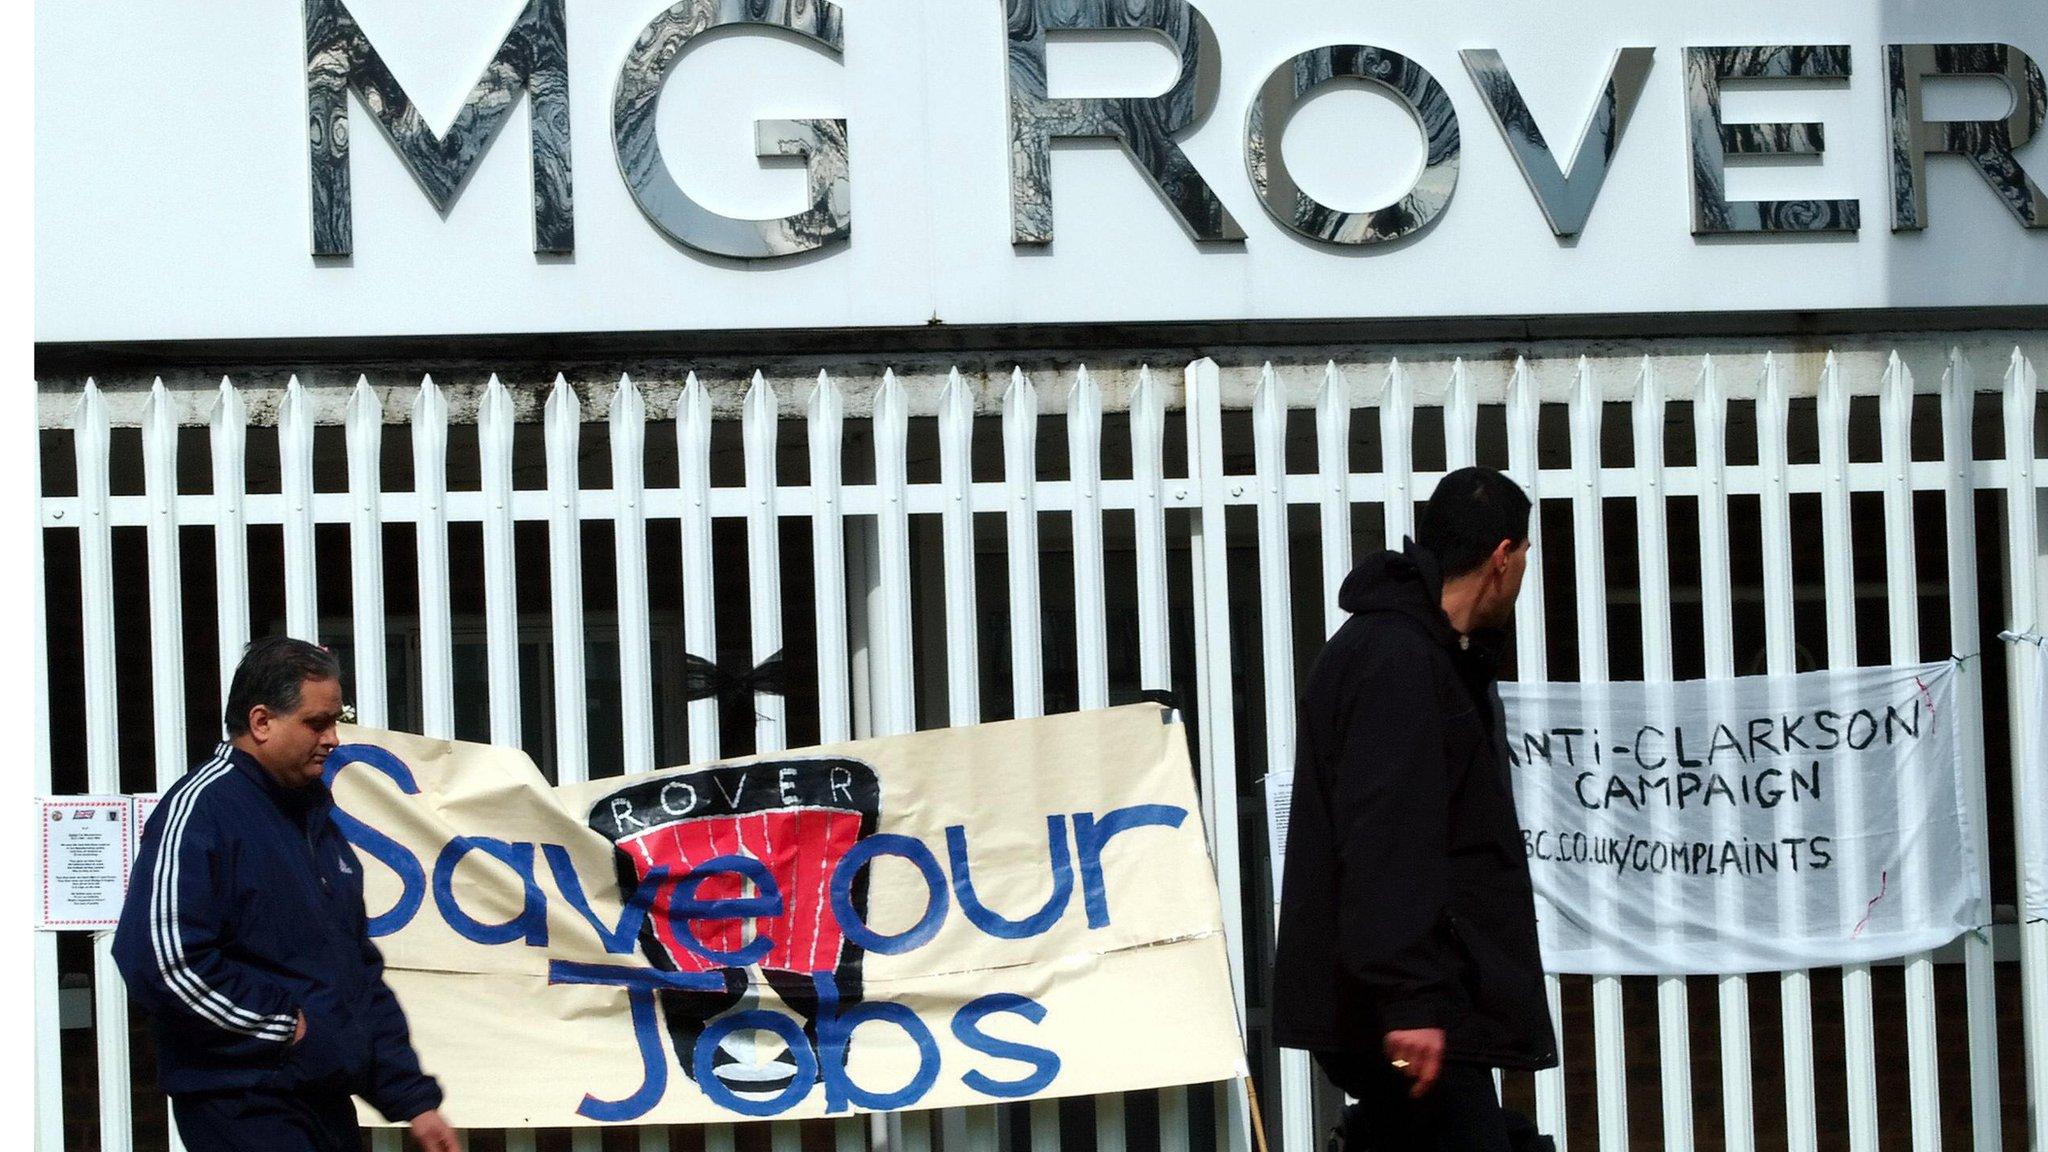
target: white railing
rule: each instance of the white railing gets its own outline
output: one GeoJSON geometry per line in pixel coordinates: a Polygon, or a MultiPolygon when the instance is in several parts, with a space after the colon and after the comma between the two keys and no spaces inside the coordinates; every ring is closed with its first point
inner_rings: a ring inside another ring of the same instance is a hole
{"type": "MultiPolygon", "coordinates": [[[[1924,387],[1896,354],[1263,366],[1249,383],[1249,443],[1225,419],[1225,372],[1202,359],[1178,380],[1145,369],[1118,373],[1129,443],[1104,442],[1105,386],[1079,368],[1049,408],[1064,412],[1066,479],[1040,479],[1038,384],[1021,369],[1000,393],[999,414],[977,410],[985,391],[955,373],[914,391],[891,372],[863,386],[873,482],[845,483],[849,394],[822,371],[800,411],[757,372],[739,407],[744,483],[712,486],[713,395],[694,375],[673,395],[680,483],[649,488],[643,465],[650,420],[647,391],[624,377],[605,400],[558,377],[539,406],[544,461],[515,460],[515,393],[492,376],[473,409],[481,464],[477,490],[448,489],[450,404],[431,378],[401,390],[359,383],[325,417],[344,424],[346,491],[317,492],[314,397],[293,378],[276,398],[280,492],[247,494],[247,403],[225,379],[204,417],[210,428],[212,492],[178,492],[176,455],[193,400],[157,382],[135,413],[141,433],[142,495],[111,495],[109,395],[91,382],[59,421],[71,431],[76,495],[42,496],[41,523],[74,535],[82,584],[48,603],[77,604],[79,651],[37,651],[39,686],[53,661],[83,670],[85,787],[118,792],[113,533],[142,528],[148,583],[155,783],[166,786],[187,768],[180,529],[212,527],[223,679],[251,631],[247,527],[280,525],[286,627],[313,639],[321,625],[316,576],[346,566],[351,602],[355,703],[367,723],[388,723],[384,526],[413,526],[417,536],[420,725],[428,735],[453,736],[457,698],[488,701],[489,738],[516,744],[521,738],[521,623],[543,617],[553,648],[552,763],[563,781],[587,779],[592,748],[614,743],[627,772],[656,767],[647,525],[680,533],[684,648],[716,652],[713,524],[744,524],[749,647],[756,662],[782,648],[783,558],[778,523],[809,521],[819,674],[816,729],[826,741],[984,719],[975,558],[977,513],[1001,516],[1014,716],[1044,711],[1046,652],[1069,645],[1078,671],[1078,705],[1110,702],[1109,632],[1114,615],[1135,620],[1139,687],[1192,684],[1205,819],[1223,892],[1240,1019],[1260,1028],[1263,997],[1245,995],[1271,934],[1255,789],[1240,789],[1242,754],[1275,765],[1293,759],[1295,669],[1315,640],[1292,629],[1296,551],[1314,548],[1327,633],[1342,619],[1335,588],[1350,569],[1354,514],[1377,511],[1390,546],[1444,470],[1476,462],[1507,469],[1542,501],[1569,511],[1570,547],[1535,554],[1517,622],[1518,675],[1545,676],[1549,621],[1541,566],[1570,561],[1577,674],[1588,681],[1610,675],[1604,510],[1632,504],[1644,677],[1674,676],[1672,555],[1696,550],[1704,675],[1736,675],[1730,502],[1755,500],[1761,525],[1764,666],[1775,673],[1795,666],[1793,534],[1820,534],[1828,664],[1854,664],[1857,598],[1883,596],[1894,662],[1921,659],[1914,495],[1940,496],[1950,633],[1957,655],[1981,652],[1976,494],[2002,492],[2005,615],[2015,627],[2038,626],[2048,569],[2038,528],[2040,383],[2017,349],[1982,383],[1959,351],[1924,387]],[[581,527],[613,523],[618,671],[623,685],[619,732],[590,731],[581,689],[586,658],[581,527]],[[481,525],[486,678],[455,680],[450,524],[481,525]],[[1038,537],[1046,516],[1064,518],[1070,540],[1074,634],[1046,635],[1038,537]],[[1881,590],[1856,586],[1851,495],[1881,498],[1885,572],[1881,590]],[[549,602],[515,603],[521,523],[545,524],[549,602]],[[399,406],[410,427],[413,489],[380,491],[385,424],[399,406]],[[609,434],[609,486],[578,473],[586,410],[602,399],[609,434]],[[938,481],[910,483],[912,410],[937,420],[938,481]],[[1128,515],[1135,586],[1106,578],[1105,512],[1128,515]],[[1938,396],[1941,458],[1911,459],[1915,395],[1938,396]],[[1974,451],[1978,390],[2003,396],[2003,454],[1974,451]],[[783,484],[776,475],[778,436],[800,427],[809,449],[807,483],[783,484]],[[1876,404],[1876,458],[1851,459],[1852,397],[1876,404]],[[976,427],[1000,420],[1001,479],[975,479],[976,427]],[[1627,463],[1602,460],[1608,409],[1626,403],[1627,463]],[[1813,401],[1817,456],[1795,462],[1794,405],[1813,401]],[[1727,429],[1753,423],[1756,463],[1729,463],[1727,429]],[[1689,407],[1692,464],[1667,465],[1665,447],[1689,407]],[[1697,509],[1697,539],[1673,539],[1666,513],[1674,500],[1697,509]],[[1375,416],[1379,467],[1357,471],[1349,452],[1375,416]],[[1566,464],[1540,464],[1557,446],[1538,434],[1564,405],[1566,464]],[[348,557],[316,553],[316,526],[345,525],[348,557]],[[545,488],[515,487],[515,463],[544,464],[545,488]],[[1194,667],[1172,668],[1174,628],[1188,630],[1194,667]],[[944,686],[944,713],[919,715],[920,688],[944,686]],[[1792,500],[1819,496],[1819,522],[1794,521],[1792,500]],[[940,642],[917,645],[914,621],[944,620],[940,642]],[[1174,605],[1171,565],[1186,563],[1189,603],[1174,605]],[[1290,437],[1290,410],[1312,409],[1312,435],[1290,437]],[[913,545],[940,571],[913,588],[913,545]],[[1235,671],[1258,669],[1256,699],[1240,699],[1235,671]],[[1313,469],[1289,470],[1289,444],[1316,457],[1313,469]],[[1167,473],[1170,446],[1185,449],[1184,476],[1167,473]],[[1185,414],[1185,438],[1169,441],[1171,407],[1185,414]],[[1257,601],[1257,635],[1232,634],[1257,601]]],[[[1904,1051],[1883,1051],[1869,966],[1777,976],[1785,1143],[1796,1151],[1820,1146],[1815,1066],[1840,1064],[1847,1100],[1826,1102],[1847,1117],[1847,1147],[1879,1147],[1878,1068],[1904,1063],[1914,1152],[1941,1147],[1945,1116],[1966,1110],[1975,1152],[1999,1149],[2002,1112],[2026,1108],[2033,1148],[2048,1148],[2048,924],[2018,931],[2029,1102],[2001,1100],[1991,932],[1961,943],[1963,997],[1937,997],[1934,956],[1904,960],[1904,1051]],[[1840,980],[1840,1035],[1815,1028],[1815,982],[1840,980]],[[1966,1060],[1968,1099],[1941,1099],[1938,1070],[1966,1060]]],[[[1653,1026],[1624,1020],[1624,980],[1590,980],[1592,1051],[1567,1050],[1565,1069],[1505,1078],[1513,1099],[1530,1099],[1543,1130],[1617,1152],[1630,1146],[1629,1114],[1655,1109],[1661,1146],[1758,1146],[1751,1051],[1751,978],[1719,978],[1716,1003],[1702,1012],[1681,976],[1654,981],[1656,1075],[1626,1077],[1630,1039],[1653,1026]],[[1691,1031],[1717,1013],[1720,1038],[1717,1132],[1697,1115],[1691,1031]],[[1567,1086],[1591,1081],[1591,1132],[1569,1131],[1567,1086]]],[[[1008,1148],[1013,1113],[992,1107],[849,1121],[834,1127],[840,1150],[1008,1148]]],[[[131,1132],[126,1006],[107,939],[93,941],[101,1148],[163,1145],[131,1132]]],[[[64,1120],[88,1105],[59,1079],[58,955],[54,937],[38,936],[38,1147],[61,1147],[64,1120]]],[[[1268,1082],[1275,1143],[1289,1152],[1318,1148],[1329,1104],[1306,1057],[1278,1056],[1268,1082]]],[[[1973,826],[1985,836],[1984,662],[1963,662],[1973,826]]],[[[1197,1147],[1185,1088],[1157,1093],[1157,1149],[1197,1147]]],[[[1229,1085],[1215,1092],[1213,1144],[1248,1150],[1248,1100],[1229,1085]]],[[[716,701],[688,707],[688,756],[704,761],[722,752],[716,701]]],[[[1125,1100],[1093,1101],[1094,1146],[1120,1152],[1128,1142],[1125,1100]]],[[[1060,1106],[1030,1105],[1026,1123],[1033,1152],[1061,1148],[1060,1106]]],[[[785,702],[763,696],[753,748],[786,747],[785,702]]],[[[2001,708],[2012,747],[2023,747],[2029,714],[2017,680],[2001,708]]],[[[36,785],[52,789],[48,710],[37,732],[36,785]]],[[[770,1126],[774,1152],[798,1152],[800,1129],[770,1126]]],[[[1551,977],[1553,1012],[1588,982],[1551,977]]],[[[735,1146],[731,1125],[704,1136],[707,1152],[735,1146]]],[[[513,1150],[535,1147],[533,1132],[506,1133],[513,1150]]],[[[667,1133],[647,1129],[642,1149],[667,1148],[667,1133]]]]}

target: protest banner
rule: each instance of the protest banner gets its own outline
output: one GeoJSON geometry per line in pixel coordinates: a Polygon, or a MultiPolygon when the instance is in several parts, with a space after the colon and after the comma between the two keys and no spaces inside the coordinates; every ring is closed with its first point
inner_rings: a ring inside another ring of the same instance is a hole
{"type": "Polygon", "coordinates": [[[1603,974],[1725,973],[1796,969],[1894,957],[1937,947],[1990,920],[1964,799],[1952,663],[1659,684],[1501,684],[1512,776],[1537,903],[1545,967],[1556,972],[1603,974]]]}
{"type": "Polygon", "coordinates": [[[2022,848],[2020,910],[2022,922],[2048,921],[2048,638],[2036,633],[2001,633],[2001,637],[2013,645],[2016,668],[2029,668],[2032,682],[2031,713],[2025,726],[2032,749],[2014,758],[2018,787],[2019,842],[2022,848]]]}
{"type": "Polygon", "coordinates": [[[552,788],[520,751],[349,727],[328,764],[339,820],[363,860],[371,929],[425,1065],[447,1089],[446,1116],[459,1128],[721,1121],[955,1106],[1232,1079],[1245,1073],[1215,884],[1182,731],[1158,705],[1137,706],[918,733],[552,788]]]}
{"type": "MultiPolygon", "coordinates": [[[[1966,808],[1955,709],[1955,668],[1947,662],[1675,683],[1501,683],[1510,778],[1535,893],[1543,963],[1554,974],[1704,974],[1784,970],[1883,959],[1937,947],[1991,919],[1966,808]]],[[[1267,788],[1276,892],[1286,834],[1284,804],[1292,789],[1292,771],[1269,776],[1267,788]]]]}

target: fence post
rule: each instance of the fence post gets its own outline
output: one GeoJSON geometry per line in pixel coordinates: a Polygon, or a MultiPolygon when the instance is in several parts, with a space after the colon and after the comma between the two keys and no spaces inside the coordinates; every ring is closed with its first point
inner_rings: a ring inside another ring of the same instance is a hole
{"type": "MultiPolygon", "coordinates": [[[[61,1025],[61,979],[56,932],[34,932],[34,1021],[36,1060],[33,1068],[36,1102],[36,1152],[64,1152],[64,1095],[61,1025]]],[[[32,786],[37,797],[53,793],[50,720],[49,655],[45,574],[41,457],[41,433],[35,421],[29,421],[25,432],[34,487],[32,571],[34,603],[32,646],[34,665],[32,786]]]]}
{"type": "Polygon", "coordinates": [[[416,523],[423,735],[440,739],[453,739],[454,719],[446,459],[448,440],[446,400],[429,375],[424,377],[415,400],[412,414],[413,468],[418,511],[416,523]]]}
{"type": "Polygon", "coordinates": [[[946,629],[948,722],[955,727],[980,723],[978,620],[975,566],[976,561],[971,460],[973,428],[973,402],[959,372],[953,368],[940,395],[938,417],[941,463],[941,522],[946,614],[952,625],[946,629]]]}
{"type": "MultiPolygon", "coordinates": [[[[1517,680],[1536,683],[1547,678],[1547,625],[1543,609],[1542,484],[1536,445],[1541,403],[1534,376],[1524,358],[1516,357],[1506,398],[1510,474],[1519,482],[1531,500],[1530,549],[1521,599],[1515,614],[1517,680]]],[[[1538,1127],[1553,1138],[1558,1152],[1568,1150],[1563,1074],[1565,1051],[1561,1014],[1561,986],[1557,975],[1545,973],[1545,985],[1557,1048],[1559,1066],[1534,1073],[1538,1127]]]]}
{"type": "MultiPolygon", "coordinates": [[[[1816,417],[1818,426],[1824,594],[1829,670],[1847,670],[1859,665],[1848,476],[1848,399],[1836,355],[1829,351],[1817,386],[1816,417]]],[[[1842,965],[1842,985],[1849,1141],[1852,1152],[1865,1152],[1876,1147],[1876,1059],[1871,967],[1867,962],[1842,965]]],[[[1842,844],[1843,858],[1838,865],[1838,890],[1845,907],[1856,898],[1868,875],[1867,856],[1861,840],[1842,844]]],[[[1860,824],[1871,807],[1864,796],[1872,789],[1850,773],[1838,779],[1837,796],[1846,824],[1860,824]]],[[[1902,552],[1896,544],[1887,548],[1889,564],[1912,564],[1910,534],[1902,552]]],[[[1915,1095],[1915,1127],[1925,1123],[1918,1115],[1921,1098],[1915,1095]]],[[[1938,1097],[1928,1101],[1938,1127],[1938,1097]]],[[[1918,628],[1916,615],[1909,617],[1911,627],[1918,628]]]]}
{"type": "MultiPolygon", "coordinates": [[[[1976,485],[1972,427],[1976,395],[1968,363],[1953,354],[1941,380],[1941,404],[1945,510],[1951,641],[1958,654],[1982,653],[1982,639],[1978,616],[1980,583],[1977,568],[1976,485]]],[[[2002,1147],[1994,958],[1989,928],[1964,937],[1967,1041],[1969,1048],[1973,1145],[1977,1152],[1993,1152],[2002,1147]]],[[[1959,737],[1965,760],[1966,799],[1976,830],[1976,854],[1980,863],[1978,885],[1985,898],[1980,916],[1988,926],[1991,918],[1982,670],[1982,660],[1965,660],[1958,669],[1957,699],[1964,728],[1959,737]]],[[[2040,1000],[2026,1000],[2035,1016],[2041,1015],[2040,1000]]]]}
{"type": "Polygon", "coordinates": [[[557,784],[588,780],[586,646],[581,550],[580,473],[581,403],[564,376],[558,373],[545,402],[543,421],[548,507],[548,535],[555,770],[557,784]]]}
{"type": "MultiPolygon", "coordinates": [[[[1283,390],[1269,361],[1263,367],[1253,405],[1262,654],[1267,773],[1291,772],[1294,768],[1296,695],[1292,617],[1292,590],[1286,457],[1287,409],[1283,390]]],[[[1298,1152],[1315,1148],[1314,1075],[1306,1052],[1289,1048],[1278,1053],[1281,1146],[1298,1152]]],[[[1268,854],[1279,851],[1279,845],[1268,844],[1268,854]]]]}
{"type": "Polygon", "coordinates": [[[1334,361],[1327,361],[1316,399],[1317,453],[1323,603],[1325,638],[1335,633],[1349,615],[1338,604],[1338,593],[1352,566],[1353,513],[1351,491],[1350,429],[1353,415],[1351,390],[1347,378],[1334,361]]]}
{"type": "MultiPolygon", "coordinates": [[[[681,505],[681,572],[685,652],[716,662],[719,656],[716,632],[708,464],[710,448],[711,420],[708,393],[692,371],[679,398],[675,413],[681,505]]],[[[689,760],[693,763],[706,763],[720,756],[720,700],[715,696],[687,703],[689,760]]],[[[729,1129],[718,1136],[720,1145],[730,1140],[729,1129]]]]}
{"type": "Polygon", "coordinates": [[[278,413],[277,426],[284,511],[283,530],[287,634],[310,643],[319,643],[319,611],[317,593],[317,562],[314,526],[312,465],[313,447],[313,416],[305,389],[294,374],[289,380],[278,413]]]}
{"type": "MultiPolygon", "coordinates": [[[[1703,356],[1694,406],[1695,459],[1699,483],[1698,511],[1702,590],[1704,669],[1708,680],[1726,680],[1734,677],[1733,606],[1725,435],[1728,405],[1712,355],[1703,356]]],[[[1755,1141],[1748,977],[1742,974],[1724,974],[1717,978],[1722,1072],[1723,1140],[1728,1152],[1753,1152],[1755,1141]]],[[[1716,912],[1724,920],[1741,912],[1725,903],[1716,912]]]]}
{"type": "Polygon", "coordinates": [[[388,678],[386,660],[386,617],[380,501],[380,465],[383,413],[381,401],[364,376],[359,378],[346,410],[345,441],[349,482],[351,595],[353,613],[354,703],[358,723],[376,727],[389,727],[388,678]]]}
{"type": "MultiPolygon", "coordinates": [[[[1141,365],[1130,408],[1130,429],[1134,487],[1134,541],[1141,687],[1171,692],[1172,683],[1167,603],[1168,597],[1165,522],[1166,490],[1163,469],[1164,402],[1161,390],[1147,365],[1141,365]]],[[[1161,1089],[1158,1095],[1160,1152],[1187,1152],[1189,1141],[1189,1090],[1185,1085],[1161,1089]]]]}
{"type": "MultiPolygon", "coordinates": [[[[188,769],[179,530],[177,512],[177,422],[161,377],[155,379],[141,420],[145,483],[149,506],[146,540],[149,581],[152,716],[156,790],[165,791],[188,769]]],[[[167,1125],[167,1147],[175,1152],[183,1148],[174,1119],[167,1125]]]]}
{"type": "MultiPolygon", "coordinates": [[[[1604,405],[1587,358],[1579,357],[1569,408],[1570,449],[1573,474],[1572,501],[1576,619],[1580,683],[1605,684],[1609,679],[1604,516],[1600,447],[1604,405]]],[[[1627,1067],[1621,979],[1616,975],[1593,976],[1594,1047],[1599,1145],[1603,1152],[1624,1152],[1628,1145],[1627,1067]]]]}
{"type": "MultiPolygon", "coordinates": [[[[963,726],[980,723],[978,620],[975,566],[974,506],[971,463],[974,403],[957,367],[951,369],[938,401],[938,430],[940,447],[942,562],[947,626],[945,636],[948,725],[963,726]]],[[[943,1146],[950,1152],[966,1149],[991,1152],[1001,1145],[1000,1109],[993,1105],[946,1110],[941,1120],[943,1146]]]]}
{"type": "MultiPolygon", "coordinates": [[[[543,410],[549,517],[548,528],[553,659],[555,779],[558,786],[588,781],[586,642],[581,555],[580,482],[579,460],[582,417],[580,400],[563,375],[557,374],[543,410]]],[[[570,1134],[572,1152],[600,1152],[601,1132],[579,1127],[570,1134]]]]}
{"type": "MultiPolygon", "coordinates": [[[[1666,395],[1647,354],[1640,361],[1632,410],[1634,463],[1638,478],[1636,504],[1644,681],[1667,685],[1673,678],[1672,604],[1664,443],[1666,395]]],[[[1665,1152],[1690,1152],[1695,1144],[1687,977],[1681,973],[1657,977],[1661,1096],[1665,1152]]],[[[1677,876],[1665,876],[1661,899],[1674,903],[1680,898],[1677,876]]],[[[1667,808],[1656,815],[1653,828],[1658,835],[1668,831],[1674,818],[1667,808]]]]}
{"type": "MultiPolygon", "coordinates": [[[[1038,405],[1035,387],[1020,367],[1014,369],[1002,400],[1001,426],[1004,446],[1004,482],[1013,717],[1026,718],[1044,715],[1044,692],[1036,455],[1038,405]]],[[[1027,1104],[1032,1152],[1058,1152],[1061,1146],[1058,1100],[1037,1098],[1027,1104]]]]}
{"type": "MultiPolygon", "coordinates": [[[[747,498],[747,566],[749,590],[751,660],[757,666],[783,650],[781,561],[777,504],[777,471],[778,411],[776,394],[761,372],[756,371],[744,396],[742,421],[744,470],[747,498]]],[[[755,738],[757,752],[781,751],[787,747],[785,696],[774,693],[756,693],[752,701],[757,714],[755,738]]],[[[791,1139],[797,1134],[794,1123],[771,1128],[778,1140],[791,1139]]]]}
{"type": "MultiPolygon", "coordinates": [[[[681,506],[680,517],[684,651],[712,661],[718,660],[711,527],[709,468],[711,418],[708,392],[692,371],[679,397],[675,413],[681,506]]],[[[705,764],[721,756],[720,700],[716,695],[687,703],[688,758],[692,764],[705,764]]],[[[706,1124],[702,1129],[705,1152],[732,1152],[736,1145],[736,1131],[731,1123],[706,1124]]]]}
{"type": "MultiPolygon", "coordinates": [[[[1186,397],[1190,481],[1197,501],[1190,542],[1195,608],[1197,695],[1201,721],[1200,766],[1201,801],[1218,877],[1234,998],[1241,1034],[1245,1027],[1245,975],[1234,700],[1230,677],[1233,665],[1229,615],[1228,566],[1221,431],[1220,374],[1214,361],[1203,357],[1186,368],[1186,397]]],[[[1252,1118],[1244,1080],[1222,1092],[1227,1118],[1224,1134],[1233,1152],[1249,1152],[1252,1118]]]]}
{"type": "MultiPolygon", "coordinates": [[[[1788,676],[1797,672],[1793,614],[1793,587],[1790,559],[1789,469],[1787,443],[1788,400],[1774,353],[1765,353],[1755,410],[1759,444],[1766,671],[1771,676],[1788,676]]],[[[1786,1127],[1789,1152],[1813,1152],[1816,1138],[1813,1075],[1812,1016],[1809,972],[1801,970],[1780,973],[1780,991],[1785,1070],[1786,1127]]],[[[1791,889],[1797,878],[1789,872],[1780,874],[1781,909],[1795,914],[1799,906],[1791,889]]]]}
{"type": "MultiPolygon", "coordinates": [[[[1920,662],[1918,591],[1919,577],[1914,528],[1911,446],[1914,383],[1912,375],[1894,351],[1889,357],[1880,390],[1880,453],[1884,480],[1883,495],[1890,660],[1896,664],[1920,662]]],[[[1925,951],[1906,958],[1904,971],[1909,1085],[1912,1101],[1912,1141],[1915,1152],[1932,1152],[1941,1146],[1940,1102],[1932,958],[1925,951]]],[[[1871,1084],[1866,1107],[1876,1110],[1875,1085],[1871,1084]]],[[[1846,465],[1846,435],[1838,438],[1838,450],[1846,465]]],[[[1963,684],[1958,683],[1957,700],[1964,701],[1963,684]]],[[[1981,832],[1981,817],[1973,814],[1972,821],[1981,832]]],[[[1876,1140],[1873,1114],[1871,1140],[1876,1140]]],[[[1914,894],[1904,893],[1910,904],[1914,894]]]]}
{"type": "Polygon", "coordinates": [[[607,417],[614,510],[614,556],[622,730],[622,772],[630,776],[653,770],[655,756],[652,701],[653,683],[650,629],[644,465],[646,431],[644,399],[629,376],[621,375],[612,397],[607,417]]]}
{"type": "Polygon", "coordinates": [[[184,658],[177,504],[177,421],[170,409],[170,397],[160,377],[155,380],[143,413],[142,431],[145,483],[149,505],[146,539],[149,580],[152,715],[156,787],[166,789],[187,770],[184,658]]]}
{"type": "MultiPolygon", "coordinates": [[[[646,428],[644,400],[630,376],[622,374],[614,391],[607,416],[614,501],[615,588],[621,700],[621,758],[623,775],[634,775],[653,771],[656,751],[653,727],[653,679],[647,557],[646,501],[644,475],[646,428]]],[[[670,1127],[649,1125],[637,1129],[640,1152],[668,1152],[670,1127]]]]}
{"type": "MultiPolygon", "coordinates": [[[[82,513],[79,527],[86,700],[85,742],[90,792],[121,793],[116,696],[109,481],[109,425],[102,395],[95,382],[88,378],[74,421],[78,488],[82,513]]],[[[112,955],[113,932],[93,933],[95,1015],[101,1146],[108,1152],[127,1152],[132,1140],[131,1091],[127,1001],[124,984],[112,955]]]]}
{"type": "Polygon", "coordinates": [[[246,407],[239,392],[224,375],[219,385],[218,400],[209,425],[213,492],[217,620],[220,671],[219,686],[223,697],[250,637],[250,616],[246,521],[244,517],[246,433],[246,407]]]}
{"type": "Polygon", "coordinates": [[[1413,452],[1413,422],[1412,387],[1407,369],[1397,357],[1389,361],[1379,412],[1383,478],[1384,536],[1387,549],[1398,550],[1414,531],[1413,452]]]}
{"type": "MultiPolygon", "coordinates": [[[[821,369],[807,405],[807,432],[813,506],[811,518],[817,627],[817,659],[820,706],[820,740],[829,744],[851,738],[845,531],[841,496],[843,417],[843,393],[828,373],[821,369]]],[[[833,1122],[836,1152],[861,1152],[868,1144],[868,1125],[863,1118],[849,1115],[833,1122]]]]}
{"type": "MultiPolygon", "coordinates": [[[[495,373],[490,376],[477,414],[483,499],[483,540],[487,677],[490,742],[516,748],[522,745],[518,619],[512,464],[514,425],[511,394],[495,373]]],[[[503,1132],[507,1152],[534,1152],[537,1140],[532,1130],[516,1129],[503,1132]]]]}
{"type": "MultiPolygon", "coordinates": [[[[2034,446],[2039,384],[2033,364],[2015,347],[2003,383],[2006,464],[2007,582],[2011,626],[2023,632],[2040,630],[2044,627],[2041,582],[2043,543],[2039,530],[2041,500],[2035,475],[2034,446]]],[[[2048,922],[2034,921],[2020,924],[2020,961],[2028,1111],[2031,1149],[2048,1149],[2048,1029],[2048,922]]],[[[2036,689],[2031,662],[2015,660],[2009,682],[2011,748],[2015,757],[2031,746],[2032,724],[2048,723],[2048,717],[2031,716],[2036,689]]],[[[2048,802],[2026,792],[2026,773],[2013,772],[2015,814],[2031,810],[2026,805],[2048,802]]],[[[1983,1093],[1977,1098],[1978,1124],[1983,1125],[1995,1088],[1979,1084],[1973,1072],[1973,1086],[1983,1093]]],[[[2028,845],[2020,843],[2017,854],[2020,861],[2028,859],[2028,845]]]]}

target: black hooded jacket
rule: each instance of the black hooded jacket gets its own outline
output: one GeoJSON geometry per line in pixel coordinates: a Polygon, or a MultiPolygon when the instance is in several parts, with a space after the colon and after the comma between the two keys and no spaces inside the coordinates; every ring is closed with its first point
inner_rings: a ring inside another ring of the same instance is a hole
{"type": "Polygon", "coordinates": [[[1365,558],[1343,583],[1338,603],[1353,615],[1326,644],[1308,678],[1299,703],[1298,745],[1274,978],[1273,1034],[1280,1045],[1322,1052],[1378,1053],[1391,1029],[1444,1028],[1447,1059],[1505,1067],[1543,1068],[1557,1063],[1538,949],[1531,884],[1508,774],[1504,725],[1489,636],[1460,637],[1441,609],[1441,583],[1434,557],[1409,542],[1403,550],[1365,558]]]}

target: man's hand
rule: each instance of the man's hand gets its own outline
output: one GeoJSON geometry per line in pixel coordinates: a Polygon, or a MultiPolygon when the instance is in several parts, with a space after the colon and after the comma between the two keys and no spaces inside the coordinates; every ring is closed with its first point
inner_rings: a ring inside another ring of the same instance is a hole
{"type": "Polygon", "coordinates": [[[289,1046],[295,1046],[305,1037],[307,1030],[307,1023],[303,1011],[297,1011],[296,1016],[295,1029],[289,1046]]]}
{"type": "Polygon", "coordinates": [[[460,1152],[460,1145],[454,1131],[436,1110],[429,1110],[412,1119],[410,1123],[410,1130],[414,1139],[425,1152],[460,1152]]]}
{"type": "Polygon", "coordinates": [[[1430,1090],[1439,1074],[1445,1045],[1445,1032],[1440,1027],[1391,1031],[1385,1036],[1384,1051],[1397,1070],[1412,1080],[1411,1098],[1420,1098],[1430,1090]]]}

